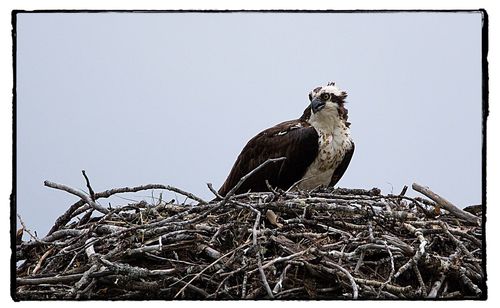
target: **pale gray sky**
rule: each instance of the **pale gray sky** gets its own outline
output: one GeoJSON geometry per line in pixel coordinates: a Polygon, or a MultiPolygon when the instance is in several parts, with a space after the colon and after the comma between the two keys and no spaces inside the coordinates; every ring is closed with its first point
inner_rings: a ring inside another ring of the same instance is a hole
{"type": "MultiPolygon", "coordinates": [[[[339,186],[362,188],[380,187],[384,193],[399,192],[403,186],[417,182],[427,186],[461,207],[481,203],[481,14],[463,13],[313,13],[289,14],[265,13],[56,13],[22,13],[17,16],[17,211],[31,228],[43,236],[57,219],[77,197],[43,187],[43,180],[50,180],[87,191],[81,170],[86,169],[95,191],[152,183],[169,184],[210,199],[207,182],[220,186],[245,143],[258,132],[280,122],[299,117],[308,103],[307,94],[314,87],[332,81],[348,93],[348,109],[356,151],[350,165],[339,186]]],[[[130,196],[136,199],[149,198],[149,192],[130,196]]],[[[123,204],[128,200],[112,199],[111,204],[123,204]]]]}

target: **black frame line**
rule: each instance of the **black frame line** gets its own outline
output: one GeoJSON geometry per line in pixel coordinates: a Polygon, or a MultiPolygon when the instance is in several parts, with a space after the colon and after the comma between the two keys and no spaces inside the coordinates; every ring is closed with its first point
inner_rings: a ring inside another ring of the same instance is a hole
{"type": "MultiPolygon", "coordinates": [[[[17,196],[17,185],[16,181],[17,169],[17,75],[16,67],[17,39],[17,14],[58,13],[64,13],[68,14],[77,13],[146,13],[150,14],[159,13],[270,13],[274,14],[285,13],[326,13],[330,14],[343,13],[360,13],[364,14],[383,13],[391,14],[398,13],[481,13],[482,17],[481,41],[482,47],[481,61],[482,69],[482,205],[483,209],[482,214],[482,248],[483,258],[482,267],[484,274],[483,287],[485,291],[478,299],[427,299],[433,301],[457,301],[486,300],[488,296],[486,265],[487,261],[486,242],[487,180],[486,176],[487,172],[486,160],[487,148],[487,120],[489,113],[489,98],[488,39],[489,20],[486,9],[481,8],[477,9],[409,9],[405,10],[385,9],[376,9],[372,10],[364,9],[342,10],[328,9],[322,10],[314,9],[310,10],[304,9],[250,10],[241,9],[231,10],[210,9],[206,10],[197,9],[159,10],[129,9],[131,10],[113,9],[107,10],[77,9],[73,10],[67,9],[12,10],[11,14],[12,36],[13,83],[12,96],[12,121],[13,125],[12,130],[12,191],[10,197],[10,222],[11,254],[11,277],[10,291],[12,299],[16,302],[20,301],[16,295],[16,256],[17,196]]],[[[360,299],[365,301],[374,299],[360,299]]]]}

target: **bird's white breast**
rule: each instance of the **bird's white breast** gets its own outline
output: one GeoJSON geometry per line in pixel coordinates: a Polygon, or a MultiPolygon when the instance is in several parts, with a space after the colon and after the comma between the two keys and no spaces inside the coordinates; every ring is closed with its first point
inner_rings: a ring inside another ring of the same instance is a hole
{"type": "Polygon", "coordinates": [[[344,123],[340,123],[340,125],[334,127],[332,131],[321,130],[317,130],[319,136],[318,145],[318,154],[316,158],[308,168],[300,183],[297,185],[301,189],[311,190],[321,185],[328,186],[335,170],[342,161],[345,155],[346,151],[352,147],[350,132],[348,127],[346,127],[344,123]]]}

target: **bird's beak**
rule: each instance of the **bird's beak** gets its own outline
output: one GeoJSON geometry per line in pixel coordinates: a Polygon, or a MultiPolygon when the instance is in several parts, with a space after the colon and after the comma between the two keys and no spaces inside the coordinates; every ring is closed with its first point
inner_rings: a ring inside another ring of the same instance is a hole
{"type": "Polygon", "coordinates": [[[313,113],[315,113],[319,111],[324,108],[325,104],[325,102],[322,102],[320,99],[316,98],[311,101],[311,106],[313,113]]]}

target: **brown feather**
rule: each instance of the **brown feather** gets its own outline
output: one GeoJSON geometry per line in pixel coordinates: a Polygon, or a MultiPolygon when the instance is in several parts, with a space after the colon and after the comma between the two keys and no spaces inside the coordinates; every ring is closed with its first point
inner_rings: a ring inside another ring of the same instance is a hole
{"type": "Polygon", "coordinates": [[[354,142],[351,141],[351,143],[352,147],[348,150],[346,152],[343,159],[337,167],[334,172],[331,179],[329,186],[332,187],[339,181],[347,169],[348,166],[350,162],[354,152],[355,146],[354,142]]]}
{"type": "Polygon", "coordinates": [[[249,190],[254,191],[267,191],[266,179],[272,187],[277,187],[283,189],[288,189],[292,184],[301,179],[310,163],[315,159],[318,149],[318,136],[316,130],[301,117],[301,119],[288,121],[279,124],[263,131],[251,139],[242,150],[231,170],[229,175],[224,183],[219,190],[219,194],[223,196],[227,194],[231,188],[235,186],[242,177],[270,158],[287,157],[284,161],[267,165],[249,178],[245,182],[239,189],[237,193],[245,192],[249,190]]]}

